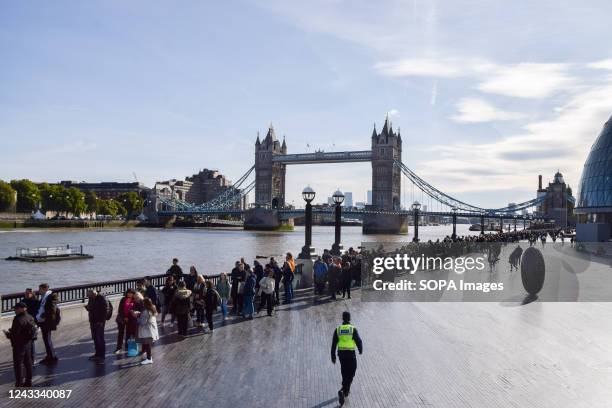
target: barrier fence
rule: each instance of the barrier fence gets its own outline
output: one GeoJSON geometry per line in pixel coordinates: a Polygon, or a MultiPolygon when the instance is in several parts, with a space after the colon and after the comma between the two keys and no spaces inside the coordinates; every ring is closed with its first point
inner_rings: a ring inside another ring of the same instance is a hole
{"type": "MultiPolygon", "coordinates": [[[[136,282],[143,278],[141,277],[127,279],[101,282],[79,285],[54,288],[50,289],[58,295],[58,304],[83,303],[87,300],[87,294],[89,290],[94,289],[99,291],[104,295],[109,297],[123,295],[128,288],[136,288],[136,282]]],[[[19,302],[23,297],[23,292],[3,295],[0,295],[1,307],[0,313],[4,314],[12,311],[15,304],[19,302]]],[[[147,278],[155,288],[160,288],[164,286],[167,274],[161,274],[147,277],[147,278]]],[[[215,286],[219,279],[220,274],[214,275],[204,276],[205,279],[211,280],[215,286]]]]}

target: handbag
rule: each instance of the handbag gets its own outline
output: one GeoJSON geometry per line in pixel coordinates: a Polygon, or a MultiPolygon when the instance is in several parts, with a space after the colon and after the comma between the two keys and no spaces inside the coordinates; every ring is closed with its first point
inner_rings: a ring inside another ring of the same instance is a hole
{"type": "Polygon", "coordinates": [[[133,337],[132,337],[128,339],[127,344],[127,356],[130,357],[134,357],[138,355],[138,345],[136,341],[133,337]]]}

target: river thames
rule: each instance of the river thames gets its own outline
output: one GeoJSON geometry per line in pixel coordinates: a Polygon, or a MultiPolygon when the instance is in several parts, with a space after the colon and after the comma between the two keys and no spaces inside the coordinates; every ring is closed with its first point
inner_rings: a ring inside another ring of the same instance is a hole
{"type": "MultiPolygon", "coordinates": [[[[296,227],[294,232],[258,232],[239,229],[143,229],[69,230],[37,230],[21,229],[0,232],[0,278],[2,282],[0,294],[4,294],[22,291],[26,287],[35,287],[42,282],[47,282],[53,287],[81,284],[166,273],[173,257],[178,257],[185,274],[193,264],[201,274],[210,275],[230,271],[235,261],[244,256],[247,262],[251,264],[257,255],[282,257],[288,250],[297,257],[304,243],[304,227],[296,227]],[[17,247],[32,247],[57,246],[67,244],[73,246],[84,245],[84,252],[94,255],[94,259],[59,262],[31,263],[3,260],[14,254],[17,247]]],[[[409,235],[363,235],[360,227],[342,227],[342,242],[346,250],[351,246],[356,248],[363,242],[384,242],[407,241],[412,239],[412,226],[409,235]]],[[[319,255],[323,248],[330,248],[334,238],[333,227],[313,226],[313,244],[319,255]]],[[[441,239],[452,233],[452,225],[419,226],[420,240],[441,239]]],[[[457,224],[457,235],[478,234],[468,230],[469,225],[457,224]]]]}

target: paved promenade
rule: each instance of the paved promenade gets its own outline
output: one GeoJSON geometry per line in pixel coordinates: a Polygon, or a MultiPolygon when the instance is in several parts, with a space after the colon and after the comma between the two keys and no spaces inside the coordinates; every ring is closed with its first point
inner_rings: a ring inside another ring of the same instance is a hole
{"type": "MultiPolygon", "coordinates": [[[[332,332],[338,323],[342,311],[350,310],[364,341],[364,354],[358,357],[358,372],[346,407],[375,407],[610,407],[612,393],[612,303],[531,303],[523,306],[486,303],[361,303],[358,291],[350,301],[320,302],[308,292],[300,292],[294,305],[280,307],[275,317],[262,316],[250,321],[230,321],[216,329],[214,334],[195,334],[181,341],[174,333],[165,333],[153,349],[154,365],[138,366],[135,359],[108,355],[106,366],[98,366],[87,360],[93,349],[86,324],[63,321],[56,335],[56,344],[60,361],[56,367],[35,366],[34,386],[74,390],[69,401],[17,401],[8,399],[8,391],[13,383],[11,355],[6,338],[0,344],[0,406],[159,407],[336,407],[340,379],[340,366],[331,364],[329,353],[332,332]]],[[[108,324],[106,335],[108,352],[113,352],[116,333],[115,324],[108,324]]],[[[39,356],[44,346],[37,341],[39,356]]]]}

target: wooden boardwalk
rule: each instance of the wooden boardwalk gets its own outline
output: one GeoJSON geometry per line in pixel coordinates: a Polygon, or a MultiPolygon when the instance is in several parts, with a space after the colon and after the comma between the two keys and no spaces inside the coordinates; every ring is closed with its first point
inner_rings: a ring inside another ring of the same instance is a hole
{"type": "MultiPolygon", "coordinates": [[[[35,366],[34,386],[73,390],[70,400],[9,400],[8,391],[14,382],[10,349],[5,338],[0,345],[0,406],[133,407],[289,407],[320,408],[337,406],[337,391],[340,385],[340,367],[331,363],[329,353],[332,332],[344,310],[350,310],[364,342],[364,354],[358,357],[358,370],[347,407],[562,407],[612,407],[612,303],[533,303],[521,306],[492,303],[362,303],[357,291],[351,301],[321,302],[308,292],[301,292],[293,305],[280,307],[275,317],[262,316],[250,321],[230,321],[216,328],[214,334],[196,334],[180,341],[173,331],[167,330],[153,349],[154,365],[136,366],[137,360],[109,354],[105,366],[98,366],[86,359],[93,351],[87,324],[63,322],[55,338],[60,361],[55,367],[35,366]]],[[[116,335],[115,324],[109,324],[106,331],[107,351],[113,352],[116,335]]],[[[44,345],[38,340],[39,357],[44,345]]]]}

